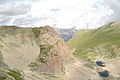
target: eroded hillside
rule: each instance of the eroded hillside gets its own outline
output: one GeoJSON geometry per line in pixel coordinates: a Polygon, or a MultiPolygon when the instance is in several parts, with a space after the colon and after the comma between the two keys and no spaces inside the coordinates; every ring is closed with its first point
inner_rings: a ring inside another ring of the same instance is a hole
{"type": "Polygon", "coordinates": [[[97,73],[93,70],[84,66],[81,62],[74,58],[68,47],[64,41],[64,40],[60,38],[56,32],[50,27],[48,26],[36,28],[22,28],[14,26],[4,26],[0,27],[0,80],[74,80],[89,80],[87,79],[95,80],[99,80],[100,78],[97,73]]]}

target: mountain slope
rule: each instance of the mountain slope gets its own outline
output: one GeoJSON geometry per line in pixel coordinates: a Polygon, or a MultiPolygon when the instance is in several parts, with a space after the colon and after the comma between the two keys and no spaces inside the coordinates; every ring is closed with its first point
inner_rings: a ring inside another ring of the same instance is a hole
{"type": "Polygon", "coordinates": [[[100,28],[91,30],[79,30],[72,39],[68,41],[68,45],[72,48],[75,49],[74,55],[75,53],[76,57],[82,58],[84,59],[93,61],[97,59],[97,58],[102,59],[109,59],[114,58],[120,56],[120,51],[119,53],[120,47],[120,23],[119,25],[117,24],[115,23],[117,22],[113,22],[111,23],[106,25],[100,28]]]}
{"type": "Polygon", "coordinates": [[[87,66],[92,68],[92,69],[97,71],[100,75],[104,75],[102,76],[103,78],[103,80],[105,79],[106,80],[115,80],[120,78],[120,71],[119,67],[120,55],[120,21],[116,21],[118,22],[112,22],[108,24],[97,29],[85,30],[80,30],[75,33],[74,37],[67,42],[74,55],[78,58],[84,60],[88,62],[87,65],[87,66]],[[106,75],[108,75],[104,72],[106,71],[107,72],[109,76],[108,77],[110,78],[104,78],[103,76],[106,75]],[[104,64],[102,67],[99,65],[104,64]],[[102,62],[97,64],[96,64],[97,62],[102,62]]]}
{"type": "MultiPolygon", "coordinates": [[[[23,76],[25,79],[26,80],[31,80],[33,79],[38,80],[42,79],[43,80],[48,79],[43,76],[44,74],[49,75],[51,74],[51,76],[55,74],[62,74],[64,71],[64,64],[67,59],[70,58],[71,55],[68,47],[62,39],[60,38],[59,37],[53,29],[48,26],[39,28],[21,28],[13,26],[3,26],[5,27],[0,27],[0,43],[1,61],[3,66],[5,65],[8,69],[9,70],[5,73],[10,73],[9,76],[11,76],[17,80],[21,80],[22,78],[17,79],[14,73],[18,73],[14,71],[16,70],[17,71],[21,70],[24,74],[23,76]],[[42,75],[37,77],[38,76],[40,73],[42,75]]],[[[2,67],[1,70],[3,70],[5,71],[2,67]]],[[[18,74],[20,74],[19,72],[18,74]]]]}
{"type": "Polygon", "coordinates": [[[63,39],[59,37],[57,33],[50,27],[48,26],[36,28],[22,28],[14,26],[2,26],[4,27],[0,27],[0,80],[74,80],[72,79],[81,80],[87,80],[89,79],[96,80],[100,79],[99,75],[93,70],[84,66],[81,62],[75,59],[71,53],[68,46],[66,44],[63,39]],[[74,68],[74,69],[71,68],[75,67],[74,68]],[[80,74],[75,74],[78,73],[80,74]]]}

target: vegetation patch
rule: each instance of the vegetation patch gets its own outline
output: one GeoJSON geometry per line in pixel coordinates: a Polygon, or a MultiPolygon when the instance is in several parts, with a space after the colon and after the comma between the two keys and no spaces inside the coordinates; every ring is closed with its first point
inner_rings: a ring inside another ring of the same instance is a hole
{"type": "Polygon", "coordinates": [[[44,44],[46,45],[42,45],[38,46],[40,47],[40,52],[38,60],[39,61],[42,63],[45,63],[45,59],[47,55],[47,54],[50,50],[50,49],[54,47],[51,45],[44,44]]]}
{"type": "Polygon", "coordinates": [[[12,80],[14,79],[10,77],[6,74],[5,70],[1,69],[0,70],[0,80],[12,80]]]}
{"type": "Polygon", "coordinates": [[[40,33],[41,32],[39,28],[32,28],[32,32],[33,32],[36,38],[39,37],[40,33]]]}
{"type": "Polygon", "coordinates": [[[10,70],[6,73],[9,75],[13,77],[14,77],[15,80],[23,80],[23,77],[19,70],[13,69],[15,70],[10,70]]]}
{"type": "Polygon", "coordinates": [[[84,60],[90,61],[94,61],[96,58],[97,56],[100,60],[100,58],[105,59],[111,59],[117,57],[119,57],[120,55],[119,56],[120,42],[120,28],[119,26],[115,26],[111,25],[114,23],[111,23],[107,25],[97,29],[84,30],[80,30],[77,32],[75,34],[72,39],[71,39],[67,42],[69,46],[71,49],[75,49],[74,55],[78,58],[82,58],[84,60]],[[112,45],[116,45],[116,47],[111,47],[112,45]]]}
{"type": "Polygon", "coordinates": [[[40,47],[40,53],[37,59],[37,61],[33,62],[30,64],[28,66],[33,68],[41,65],[42,64],[40,63],[45,64],[46,60],[47,53],[49,52],[52,47],[53,49],[53,45],[49,45],[46,44],[38,46],[40,47]]]}

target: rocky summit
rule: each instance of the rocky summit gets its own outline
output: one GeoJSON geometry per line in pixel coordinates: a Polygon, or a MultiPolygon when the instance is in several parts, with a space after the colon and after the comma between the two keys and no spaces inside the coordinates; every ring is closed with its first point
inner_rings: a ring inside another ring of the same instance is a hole
{"type": "Polygon", "coordinates": [[[1,26],[0,29],[0,80],[101,80],[100,76],[93,70],[83,65],[82,62],[73,57],[73,56],[67,45],[62,38],[59,37],[59,36],[51,27],[47,26],[37,28],[24,28],[13,26],[1,26]]]}

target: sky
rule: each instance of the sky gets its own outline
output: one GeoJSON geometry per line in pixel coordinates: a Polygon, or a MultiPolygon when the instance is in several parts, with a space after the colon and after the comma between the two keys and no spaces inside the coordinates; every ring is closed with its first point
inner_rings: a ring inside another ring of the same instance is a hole
{"type": "Polygon", "coordinates": [[[110,22],[120,20],[120,0],[0,0],[0,26],[5,25],[14,25],[22,27],[38,27],[48,25],[52,27],[61,28],[63,29],[75,27],[77,29],[84,29],[88,28],[91,29],[99,27],[104,25],[110,22]]]}

